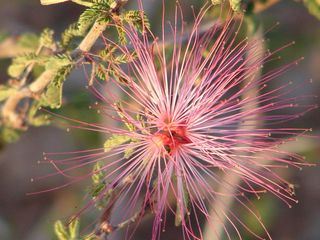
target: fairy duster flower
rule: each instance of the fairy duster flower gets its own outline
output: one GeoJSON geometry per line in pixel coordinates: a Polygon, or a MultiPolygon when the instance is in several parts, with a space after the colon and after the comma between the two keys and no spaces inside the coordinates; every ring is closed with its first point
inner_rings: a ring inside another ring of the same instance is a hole
{"type": "MultiPolygon", "coordinates": [[[[100,100],[99,111],[107,117],[120,121],[117,126],[110,126],[106,123],[87,123],[76,119],[74,127],[111,134],[103,148],[93,149],[69,153],[69,157],[65,158],[65,154],[46,154],[46,159],[58,169],[58,173],[70,178],[72,183],[93,175],[103,173],[104,186],[88,204],[85,209],[112,192],[114,196],[106,203],[105,208],[110,208],[110,202],[122,206],[117,212],[124,221],[136,215],[139,222],[146,213],[154,216],[151,240],[159,239],[161,231],[165,229],[168,216],[175,216],[176,225],[181,225],[183,239],[203,239],[202,226],[205,220],[213,230],[216,219],[226,219],[223,229],[228,238],[232,239],[232,232],[241,240],[240,227],[246,228],[257,239],[264,239],[248,229],[238,213],[228,210],[219,215],[209,215],[210,206],[218,197],[233,198],[247,211],[256,217],[258,222],[264,227],[250,204],[250,196],[269,191],[289,205],[295,201],[292,186],[278,175],[274,169],[291,166],[300,168],[304,163],[303,158],[296,154],[281,151],[278,147],[285,142],[292,140],[310,129],[305,129],[286,127],[287,122],[300,116],[315,107],[310,105],[298,105],[304,97],[290,95],[296,87],[292,84],[281,79],[281,75],[298,62],[297,60],[265,73],[261,70],[264,64],[275,60],[280,51],[291,44],[271,52],[261,48],[261,39],[240,38],[241,18],[229,17],[224,21],[221,17],[208,28],[203,30],[203,19],[209,7],[204,6],[194,19],[193,28],[189,31],[185,30],[182,11],[177,4],[173,23],[165,23],[164,13],[162,24],[162,35],[159,39],[146,29],[141,35],[133,26],[126,26],[125,31],[130,45],[120,46],[108,39],[104,39],[107,46],[115,45],[120,52],[130,60],[124,64],[110,63],[110,67],[118,74],[108,82],[106,88],[91,87],[100,100]],[[101,167],[83,176],[73,177],[69,173],[74,170],[98,162],[103,163],[101,167]],[[232,186],[223,179],[223,174],[234,174],[243,181],[236,186],[232,186]],[[236,188],[229,195],[218,191],[223,188],[236,188]],[[270,88],[269,83],[275,80],[279,81],[277,87],[270,88]]],[[[104,217],[105,223],[116,226],[108,217],[104,217]]],[[[267,231],[266,238],[271,238],[267,231]]]]}

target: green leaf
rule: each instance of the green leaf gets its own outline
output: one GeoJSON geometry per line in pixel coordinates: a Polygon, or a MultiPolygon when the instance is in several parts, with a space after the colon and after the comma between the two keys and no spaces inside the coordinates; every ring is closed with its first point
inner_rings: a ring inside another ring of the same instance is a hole
{"type": "Polygon", "coordinates": [[[8,75],[11,77],[15,78],[19,78],[23,72],[26,67],[26,65],[24,64],[18,64],[12,63],[14,64],[10,65],[7,71],[8,71],[8,75]]]}
{"type": "Polygon", "coordinates": [[[94,174],[92,176],[92,180],[94,183],[95,184],[99,184],[104,181],[104,179],[105,175],[102,169],[103,164],[101,162],[97,162],[94,166],[93,170],[94,174]]]}
{"type": "Polygon", "coordinates": [[[103,183],[95,184],[95,185],[91,193],[91,195],[93,198],[97,197],[102,190],[106,187],[106,184],[102,182],[103,183]]]}
{"type": "Polygon", "coordinates": [[[126,63],[130,61],[132,58],[130,55],[126,54],[122,54],[117,56],[116,56],[113,62],[116,64],[126,63]]]}
{"type": "Polygon", "coordinates": [[[40,126],[47,125],[50,123],[49,116],[46,114],[38,114],[39,109],[41,105],[41,103],[37,101],[34,101],[29,110],[28,119],[28,123],[33,126],[40,126]]]}
{"type": "Polygon", "coordinates": [[[143,116],[139,113],[136,115],[136,120],[139,121],[142,127],[142,128],[146,128],[146,122],[143,116]]]}
{"type": "Polygon", "coordinates": [[[80,32],[78,28],[78,23],[74,23],[70,25],[69,26],[62,34],[61,37],[61,43],[63,47],[67,47],[75,37],[81,36],[84,34],[80,32]]]}
{"type": "Polygon", "coordinates": [[[310,14],[311,14],[320,20],[320,1],[318,0],[304,0],[304,3],[307,9],[309,10],[310,14]]]}
{"type": "Polygon", "coordinates": [[[44,92],[41,98],[40,101],[41,106],[48,106],[51,108],[60,108],[62,103],[62,98],[63,84],[68,74],[69,74],[73,67],[72,65],[68,65],[61,67],[57,72],[55,79],[47,86],[47,89],[45,93],[44,92]]]}
{"type": "Polygon", "coordinates": [[[45,93],[42,99],[42,105],[44,106],[48,106],[51,108],[60,108],[62,103],[62,85],[60,86],[56,86],[53,84],[49,84],[45,93]]]}
{"type": "Polygon", "coordinates": [[[113,71],[109,68],[110,69],[105,68],[102,64],[100,64],[94,67],[97,69],[95,69],[95,73],[97,77],[104,81],[105,81],[109,80],[110,76],[111,74],[112,76],[113,71]]]}
{"type": "Polygon", "coordinates": [[[213,5],[217,5],[221,4],[222,0],[211,0],[211,1],[213,5]]]}
{"type": "Polygon", "coordinates": [[[14,88],[4,85],[0,85],[0,101],[2,101],[6,99],[11,95],[15,93],[17,90],[14,88]]]}
{"type": "Polygon", "coordinates": [[[103,195],[101,195],[101,191],[106,190],[107,183],[106,185],[105,178],[105,173],[102,168],[104,163],[98,162],[94,165],[92,178],[93,184],[91,191],[90,189],[90,193],[92,197],[96,202],[95,206],[99,209],[101,209],[105,207],[113,195],[113,189],[107,189],[109,190],[103,192],[103,195]],[[99,197],[98,199],[96,198],[99,197]]]}
{"type": "Polygon", "coordinates": [[[143,11],[137,10],[133,10],[126,12],[123,17],[126,22],[134,27],[141,32],[143,32],[145,28],[146,29],[150,29],[150,23],[146,15],[143,11]]]}
{"type": "Polygon", "coordinates": [[[71,223],[70,221],[69,227],[70,239],[68,240],[78,240],[79,238],[79,232],[80,224],[78,219],[74,219],[71,223]]]}
{"type": "Polygon", "coordinates": [[[33,79],[35,79],[39,77],[45,70],[45,66],[43,65],[35,64],[32,69],[32,73],[33,79]]]}
{"type": "Polygon", "coordinates": [[[21,56],[19,56],[13,59],[12,64],[9,66],[8,71],[9,76],[13,77],[14,78],[19,78],[22,74],[28,65],[35,63],[39,64],[40,65],[44,65],[48,61],[48,57],[44,56],[37,56],[36,54],[32,53],[28,54],[25,54],[21,56]]]}
{"type": "Polygon", "coordinates": [[[129,131],[135,131],[135,127],[134,124],[133,124],[128,120],[124,114],[124,113],[121,102],[118,102],[114,105],[116,105],[116,109],[117,113],[121,119],[122,119],[129,131]]]}
{"type": "Polygon", "coordinates": [[[17,42],[18,45],[24,48],[35,49],[33,50],[37,49],[37,48],[39,44],[39,37],[37,35],[29,33],[26,33],[19,38],[17,42]]]}
{"type": "Polygon", "coordinates": [[[48,28],[44,29],[40,37],[40,45],[50,49],[53,49],[55,46],[55,42],[53,37],[54,33],[54,31],[48,28]]]}
{"type": "Polygon", "coordinates": [[[92,234],[89,235],[84,237],[84,240],[97,240],[100,238],[98,238],[92,234]]]}
{"type": "Polygon", "coordinates": [[[241,0],[229,0],[230,4],[231,7],[233,11],[239,12],[241,9],[241,0]]]}
{"type": "Polygon", "coordinates": [[[125,45],[127,44],[127,40],[125,30],[124,32],[124,28],[122,24],[118,24],[117,23],[116,28],[118,35],[118,39],[120,43],[120,44],[125,45]]]}
{"type": "Polygon", "coordinates": [[[136,148],[129,146],[134,144],[130,143],[128,147],[125,149],[124,154],[124,158],[129,159],[133,154],[135,149],[136,148]]]}
{"type": "Polygon", "coordinates": [[[128,145],[124,151],[124,158],[127,159],[128,159],[134,154],[136,147],[135,148],[136,144],[135,143],[139,141],[139,140],[131,138],[131,142],[128,145]]]}
{"type": "Polygon", "coordinates": [[[66,47],[71,43],[74,38],[78,37],[82,37],[86,35],[90,28],[94,23],[96,21],[108,22],[110,19],[110,7],[108,3],[108,1],[103,0],[90,2],[90,3],[86,1],[73,1],[76,2],[80,4],[87,3],[89,7],[81,14],[77,22],[78,23],[71,24],[63,33],[61,37],[62,44],[65,48],[66,47]]]}
{"type": "Polygon", "coordinates": [[[71,58],[67,55],[62,54],[62,55],[53,56],[47,59],[45,66],[47,70],[48,69],[52,70],[56,69],[58,70],[67,66],[69,67],[67,68],[71,67],[72,63],[72,62],[71,58]]]}
{"type": "Polygon", "coordinates": [[[88,8],[90,9],[86,9],[80,16],[78,22],[78,29],[80,34],[85,34],[88,30],[93,24],[100,15],[100,13],[97,9],[93,8],[88,8]]]}
{"type": "Polygon", "coordinates": [[[14,142],[18,140],[20,136],[20,132],[18,130],[10,128],[10,127],[3,126],[2,128],[1,126],[1,139],[5,142],[10,143],[14,142]]]}
{"type": "Polygon", "coordinates": [[[101,62],[100,63],[93,66],[95,75],[102,80],[106,81],[109,80],[110,76],[112,76],[121,83],[128,84],[128,80],[123,78],[113,66],[118,64],[126,63],[131,61],[135,58],[135,54],[133,52],[130,56],[130,54],[120,54],[116,56],[115,52],[117,47],[113,46],[109,46],[109,47],[99,52],[99,57],[101,58],[101,62]],[[114,64],[110,64],[111,61],[114,64]]]}
{"type": "Polygon", "coordinates": [[[109,45],[108,47],[107,45],[107,48],[102,50],[99,52],[99,56],[102,60],[106,61],[112,57],[113,57],[113,55],[117,48],[113,45],[109,45]]]}
{"type": "Polygon", "coordinates": [[[131,137],[124,135],[112,135],[104,144],[104,151],[106,152],[110,151],[116,147],[122,144],[131,140],[131,137]]]}
{"type": "Polygon", "coordinates": [[[57,236],[59,240],[70,240],[69,237],[69,236],[64,225],[63,224],[60,220],[59,220],[55,222],[54,229],[55,233],[57,236]]]}
{"type": "Polygon", "coordinates": [[[50,123],[50,121],[48,115],[45,115],[44,114],[31,118],[28,119],[28,123],[33,126],[37,127],[47,125],[51,124],[50,123]]]}

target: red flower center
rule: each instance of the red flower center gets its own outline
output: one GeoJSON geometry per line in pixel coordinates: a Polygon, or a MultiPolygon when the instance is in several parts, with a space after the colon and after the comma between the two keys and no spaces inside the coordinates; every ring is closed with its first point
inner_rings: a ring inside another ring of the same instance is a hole
{"type": "Polygon", "coordinates": [[[168,153],[172,154],[180,145],[184,144],[191,143],[191,141],[187,136],[186,131],[186,127],[180,126],[178,127],[171,127],[166,130],[163,130],[156,133],[155,134],[153,138],[154,142],[160,147],[163,147],[168,153]]]}

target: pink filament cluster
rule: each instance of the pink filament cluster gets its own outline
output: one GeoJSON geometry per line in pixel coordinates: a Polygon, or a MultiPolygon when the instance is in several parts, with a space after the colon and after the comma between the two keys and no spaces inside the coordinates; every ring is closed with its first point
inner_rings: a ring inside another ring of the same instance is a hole
{"type": "MultiPolygon", "coordinates": [[[[123,127],[114,127],[99,123],[88,123],[72,119],[77,124],[72,127],[107,133],[127,136],[134,140],[122,144],[106,152],[101,148],[69,153],[69,157],[65,159],[65,154],[46,154],[46,160],[53,164],[59,172],[71,180],[67,185],[90,176],[93,172],[80,176],[72,176],[71,171],[102,161],[108,187],[101,192],[98,198],[102,198],[111,189],[119,188],[119,195],[117,201],[122,207],[120,211],[124,221],[141,209],[150,209],[154,217],[152,240],[158,239],[166,224],[166,218],[170,215],[180,218],[183,239],[203,239],[202,231],[203,219],[210,224],[217,216],[209,215],[210,204],[223,194],[218,190],[224,185],[226,189],[236,187],[236,191],[225,198],[232,197],[264,227],[257,214],[250,205],[250,195],[259,195],[266,191],[271,192],[289,205],[294,201],[291,185],[274,171],[275,168],[299,167],[305,164],[301,156],[280,150],[279,146],[305,133],[308,129],[286,127],[285,123],[302,115],[316,106],[299,104],[306,96],[290,96],[291,92],[300,87],[284,81],[279,77],[299,60],[295,61],[274,69],[257,77],[257,73],[263,65],[276,59],[276,54],[289,45],[271,52],[266,52],[259,48],[259,40],[237,40],[241,24],[231,17],[224,22],[220,19],[205,31],[201,31],[201,24],[208,8],[203,8],[196,17],[191,31],[185,40],[182,15],[177,4],[174,25],[169,24],[172,34],[170,38],[165,37],[165,25],[163,16],[163,28],[162,43],[149,32],[140,35],[132,26],[125,29],[130,42],[130,46],[118,46],[122,53],[131,56],[132,48],[136,56],[127,64],[114,67],[126,83],[120,83],[115,79],[108,83],[123,93],[118,94],[108,88],[102,92],[97,88],[92,89],[104,104],[99,106],[99,111],[107,116],[133,126],[134,130],[123,127]],[[239,175],[243,182],[236,186],[230,186],[222,178],[223,173],[239,175]],[[270,89],[268,84],[275,79],[279,82],[278,87],[270,89]],[[123,153],[130,148],[134,152],[128,159],[123,153]],[[165,43],[171,39],[173,46],[169,52],[165,43]],[[283,113],[288,109],[295,109],[294,113],[283,113]],[[120,101],[122,105],[121,109],[114,104],[120,101]],[[121,118],[114,113],[121,111],[121,118]]],[[[223,213],[227,220],[223,225],[226,236],[230,239],[235,236],[242,239],[238,227],[246,228],[256,239],[271,238],[265,229],[267,236],[259,236],[250,230],[234,211],[229,210],[223,213]]],[[[106,44],[116,44],[104,38],[106,44]]],[[[85,209],[95,202],[90,201],[85,209]]]]}

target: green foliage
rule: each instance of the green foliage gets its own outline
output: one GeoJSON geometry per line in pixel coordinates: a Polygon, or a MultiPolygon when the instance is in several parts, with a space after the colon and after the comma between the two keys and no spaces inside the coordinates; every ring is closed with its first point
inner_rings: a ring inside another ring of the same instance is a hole
{"type": "Polygon", "coordinates": [[[241,2],[243,1],[239,0],[229,0],[230,5],[233,11],[239,12],[241,9],[241,2]]]}
{"type": "Polygon", "coordinates": [[[137,142],[137,140],[131,137],[124,135],[117,135],[113,134],[109,139],[105,141],[104,146],[105,153],[106,152],[108,152],[117,147],[123,144],[127,143],[127,146],[124,151],[124,158],[128,159],[129,158],[134,154],[134,150],[135,150],[134,146],[134,142],[137,142]]]}
{"type": "MultiPolygon", "coordinates": [[[[256,1],[248,0],[229,0],[228,3],[232,10],[236,13],[243,13],[247,15],[251,15],[252,14],[256,3],[258,3],[263,4],[267,2],[267,0],[254,0],[256,1]]],[[[218,5],[222,3],[222,0],[211,0],[212,5],[218,5]]],[[[219,8],[217,12],[221,12],[219,8]]]]}
{"type": "Polygon", "coordinates": [[[111,151],[113,149],[118,146],[127,142],[131,140],[131,137],[124,135],[112,135],[109,139],[105,141],[104,146],[104,151],[107,152],[111,151]]]}
{"type": "Polygon", "coordinates": [[[22,74],[27,67],[28,66],[32,64],[36,64],[42,66],[43,66],[47,69],[55,70],[53,69],[59,70],[60,68],[71,64],[72,62],[69,56],[65,55],[49,56],[44,56],[38,55],[35,53],[28,53],[30,54],[25,54],[17,57],[13,60],[12,64],[9,66],[8,71],[9,76],[13,77],[14,78],[20,78],[22,74]]]}
{"type": "Polygon", "coordinates": [[[7,126],[2,126],[4,125],[0,126],[0,132],[1,140],[7,143],[11,143],[17,141],[19,139],[20,135],[20,131],[17,130],[7,126]]]}
{"type": "Polygon", "coordinates": [[[90,234],[82,237],[80,235],[80,223],[79,219],[74,219],[73,221],[68,224],[68,226],[64,225],[60,220],[56,221],[54,225],[54,230],[56,237],[57,235],[58,240],[97,240],[100,238],[97,238],[94,234],[90,234]]]}
{"type": "Polygon", "coordinates": [[[134,154],[135,148],[132,146],[134,141],[132,140],[128,145],[128,146],[124,151],[124,158],[127,159],[128,159],[134,154]]]}
{"type": "Polygon", "coordinates": [[[58,108],[61,106],[62,102],[62,89],[63,85],[61,82],[61,85],[55,85],[54,83],[50,83],[47,88],[46,92],[42,94],[41,100],[40,102],[42,106],[53,108],[58,108]]]}
{"type": "Polygon", "coordinates": [[[78,24],[77,23],[73,23],[62,33],[61,38],[61,43],[63,47],[67,47],[75,37],[82,36],[85,34],[83,33],[81,33],[78,28],[78,24]]]}
{"type": "Polygon", "coordinates": [[[63,33],[61,37],[61,40],[63,47],[68,47],[72,40],[77,37],[81,37],[85,36],[88,31],[93,24],[97,21],[104,22],[106,25],[110,20],[110,8],[109,1],[103,0],[99,0],[101,1],[94,1],[80,16],[77,22],[78,23],[71,24],[63,33]]]}
{"type": "Polygon", "coordinates": [[[310,14],[311,14],[320,20],[320,1],[318,0],[304,0],[304,3],[308,10],[309,10],[310,14]]]}
{"type": "Polygon", "coordinates": [[[116,104],[115,102],[115,105],[117,113],[122,120],[129,131],[135,131],[135,126],[128,120],[124,114],[123,108],[121,102],[117,102],[116,104]]]}
{"type": "Polygon", "coordinates": [[[57,220],[55,224],[54,225],[54,229],[55,233],[57,236],[59,240],[68,240],[69,234],[68,235],[67,230],[66,228],[60,220],[58,222],[57,220]]]}
{"type": "Polygon", "coordinates": [[[79,229],[80,225],[78,220],[73,220],[75,221],[70,222],[69,227],[70,239],[72,239],[77,240],[78,238],[79,233],[79,229]]]}
{"type": "MultiPolygon", "coordinates": [[[[66,79],[66,78],[73,68],[73,65],[70,64],[71,62],[65,59],[60,62],[60,60],[57,60],[62,67],[61,68],[57,70],[57,73],[53,81],[48,85],[47,90],[43,93],[40,102],[42,107],[43,106],[48,106],[51,108],[60,108],[62,103],[62,98],[63,84],[66,79]],[[63,63],[67,65],[63,66],[63,63]]],[[[55,61],[54,61],[49,64],[54,64],[55,61]]]]}
{"type": "Polygon", "coordinates": [[[96,201],[95,206],[97,209],[101,209],[105,208],[113,195],[113,190],[109,188],[107,192],[106,190],[101,197],[100,194],[106,188],[107,184],[105,180],[106,175],[103,169],[103,165],[101,162],[97,162],[94,167],[93,169],[93,173],[92,178],[93,184],[90,191],[91,197],[96,201]]]}
{"type": "MultiPolygon", "coordinates": [[[[36,53],[30,53],[19,56],[14,59],[11,65],[8,69],[8,74],[12,77],[17,79],[21,78],[26,68],[32,64],[36,64],[43,71],[49,69],[56,72],[55,76],[46,89],[39,100],[32,103],[27,116],[27,121],[29,125],[36,126],[40,126],[49,124],[49,120],[47,116],[48,115],[38,114],[37,113],[40,107],[44,106],[48,106],[52,108],[58,108],[61,106],[62,98],[62,91],[63,83],[73,67],[71,58],[65,54],[54,56],[48,56],[36,55],[36,53]]],[[[46,29],[42,34],[40,38],[40,45],[45,47],[52,48],[54,47],[53,34],[52,30],[46,29]]],[[[0,101],[4,100],[16,91],[18,90],[12,87],[4,86],[0,86],[0,101]]],[[[7,136],[8,134],[4,135],[7,136]]]]}
{"type": "Polygon", "coordinates": [[[139,31],[141,32],[141,33],[145,31],[145,29],[150,29],[150,24],[148,19],[144,12],[137,10],[131,10],[122,14],[117,18],[116,25],[116,31],[117,29],[119,43],[123,45],[127,44],[126,34],[124,28],[124,24],[126,23],[134,27],[139,31]]]}
{"type": "Polygon", "coordinates": [[[44,58],[40,56],[38,56],[34,53],[28,53],[30,54],[25,54],[21,56],[19,56],[13,59],[12,64],[9,66],[8,71],[8,75],[13,78],[17,78],[21,77],[22,74],[28,65],[36,63],[40,63],[42,66],[47,58],[44,58]]]}
{"type": "Polygon", "coordinates": [[[104,173],[102,168],[103,164],[101,162],[97,162],[94,167],[93,170],[92,180],[94,184],[99,184],[104,181],[105,174],[104,173]]]}
{"type": "Polygon", "coordinates": [[[121,83],[126,83],[127,85],[128,81],[120,77],[118,70],[113,67],[119,64],[131,62],[136,56],[134,53],[128,54],[120,53],[116,53],[117,48],[113,45],[109,45],[106,49],[102,50],[98,53],[98,55],[100,59],[99,63],[93,66],[95,74],[99,79],[107,81],[111,77],[113,77],[121,83]]]}
{"type": "Polygon", "coordinates": [[[52,49],[54,49],[56,45],[53,37],[54,33],[54,31],[48,28],[44,29],[40,37],[40,45],[47,48],[52,49]]]}
{"type": "Polygon", "coordinates": [[[107,81],[109,80],[110,76],[114,74],[114,71],[112,69],[108,68],[106,68],[103,64],[99,64],[99,65],[92,66],[94,67],[95,74],[100,80],[107,81]]]}
{"type": "Polygon", "coordinates": [[[217,5],[221,4],[222,0],[211,0],[211,1],[213,5],[217,5]]]}
{"type": "Polygon", "coordinates": [[[118,22],[118,25],[117,23],[116,28],[118,35],[119,43],[123,45],[127,44],[126,34],[124,29],[122,21],[120,22],[122,23],[118,22]]]}
{"type": "Polygon", "coordinates": [[[93,234],[91,234],[87,236],[83,239],[86,240],[101,240],[93,234]]]}
{"type": "Polygon", "coordinates": [[[69,223],[68,227],[66,226],[59,220],[55,222],[54,229],[55,233],[59,240],[79,240],[80,238],[79,232],[80,224],[78,219],[74,219],[73,221],[69,223]]]}
{"type": "Polygon", "coordinates": [[[137,142],[137,139],[124,135],[119,135],[113,134],[109,139],[105,141],[104,146],[105,153],[106,152],[108,152],[117,147],[123,144],[127,143],[127,145],[124,151],[124,158],[127,159],[131,157],[134,153],[135,148],[134,147],[134,143],[137,142]]]}
{"type": "Polygon", "coordinates": [[[93,24],[96,20],[99,14],[96,10],[92,8],[87,8],[80,16],[78,22],[78,30],[80,34],[85,34],[87,31],[93,24]]]}
{"type": "Polygon", "coordinates": [[[17,45],[24,48],[31,49],[35,50],[38,46],[39,44],[39,37],[37,35],[29,33],[26,33],[19,37],[18,42],[17,40],[17,45]]]}
{"type": "Polygon", "coordinates": [[[114,58],[114,54],[116,50],[116,47],[114,45],[110,45],[108,46],[104,49],[99,52],[99,57],[103,60],[101,61],[106,61],[111,58],[114,58]]]}
{"type": "MultiPolygon", "coordinates": [[[[67,28],[63,33],[59,41],[54,40],[54,31],[47,28],[38,36],[34,34],[25,34],[18,38],[17,43],[18,46],[26,49],[25,53],[12,59],[12,63],[7,70],[8,74],[13,80],[15,87],[4,85],[0,86],[0,101],[4,101],[10,96],[23,89],[27,89],[29,84],[37,84],[46,77],[51,79],[44,80],[44,86],[41,85],[34,88],[36,92],[32,92],[31,95],[21,95],[21,99],[28,98],[33,99],[28,110],[23,114],[16,114],[20,120],[18,124],[12,125],[8,119],[8,123],[2,122],[2,129],[6,139],[15,139],[16,132],[6,128],[5,124],[21,129],[25,129],[28,127],[21,126],[20,122],[28,124],[32,126],[40,126],[48,124],[50,122],[47,115],[39,112],[40,107],[60,108],[62,104],[63,90],[64,82],[77,62],[82,56],[78,54],[78,44],[74,48],[72,44],[76,40],[84,38],[90,32],[90,28],[96,23],[102,23],[106,24],[113,23],[108,26],[117,29],[119,36],[114,46],[106,51],[102,51],[100,56],[104,63],[97,66],[93,66],[93,70],[98,77],[106,80],[111,75],[120,82],[127,83],[127,80],[120,77],[117,71],[113,66],[131,61],[133,56],[117,53],[115,55],[116,46],[119,42],[125,45],[126,39],[124,28],[124,24],[128,24],[135,27],[140,31],[150,27],[148,20],[143,12],[139,11],[133,11],[121,12],[121,8],[126,1],[102,0],[70,0],[73,2],[87,7],[79,17],[78,21],[67,28]],[[31,74],[40,81],[30,82],[30,76],[31,74]]],[[[41,0],[41,4],[46,5],[56,4],[65,2],[68,0],[41,0]]],[[[127,121],[124,121],[128,129],[134,130],[134,126],[127,121]]],[[[128,158],[132,154],[132,150],[128,149],[125,154],[128,158]]],[[[8,108],[8,111],[19,111],[20,105],[12,110],[8,108]]],[[[6,38],[6,34],[1,34],[0,41],[6,38]]]]}
{"type": "Polygon", "coordinates": [[[18,90],[16,89],[6,85],[0,85],[0,102],[5,100],[6,99],[11,95],[15,93],[18,90]]]}
{"type": "Polygon", "coordinates": [[[128,11],[122,15],[124,20],[125,21],[129,24],[133,26],[138,30],[143,33],[144,29],[150,29],[150,23],[145,13],[141,11],[137,10],[131,10],[129,11],[128,11]]]}
{"type": "Polygon", "coordinates": [[[63,72],[59,72],[60,69],[65,68],[71,71],[73,62],[72,63],[72,59],[66,54],[60,54],[62,55],[58,55],[49,57],[45,64],[46,69],[57,70],[58,70],[57,75],[61,75],[63,76],[58,76],[54,79],[61,79],[61,78],[65,79],[65,72],[66,70],[61,71],[63,72]]]}
{"type": "MultiPolygon", "coordinates": [[[[229,4],[233,11],[238,12],[241,10],[241,6],[242,0],[229,0],[229,4]]],[[[221,0],[211,0],[212,5],[220,5],[223,1],[221,0]]]]}
{"type": "Polygon", "coordinates": [[[102,169],[102,165],[103,166],[101,162],[97,162],[94,167],[93,169],[93,173],[92,178],[93,184],[92,188],[91,193],[92,198],[96,198],[102,190],[106,187],[105,176],[104,170],[102,169]]]}
{"type": "Polygon", "coordinates": [[[27,119],[29,124],[33,126],[37,127],[45,125],[48,125],[50,122],[49,116],[46,114],[39,114],[38,111],[40,110],[41,106],[40,102],[36,101],[34,101],[29,110],[28,118],[27,119]]]}

